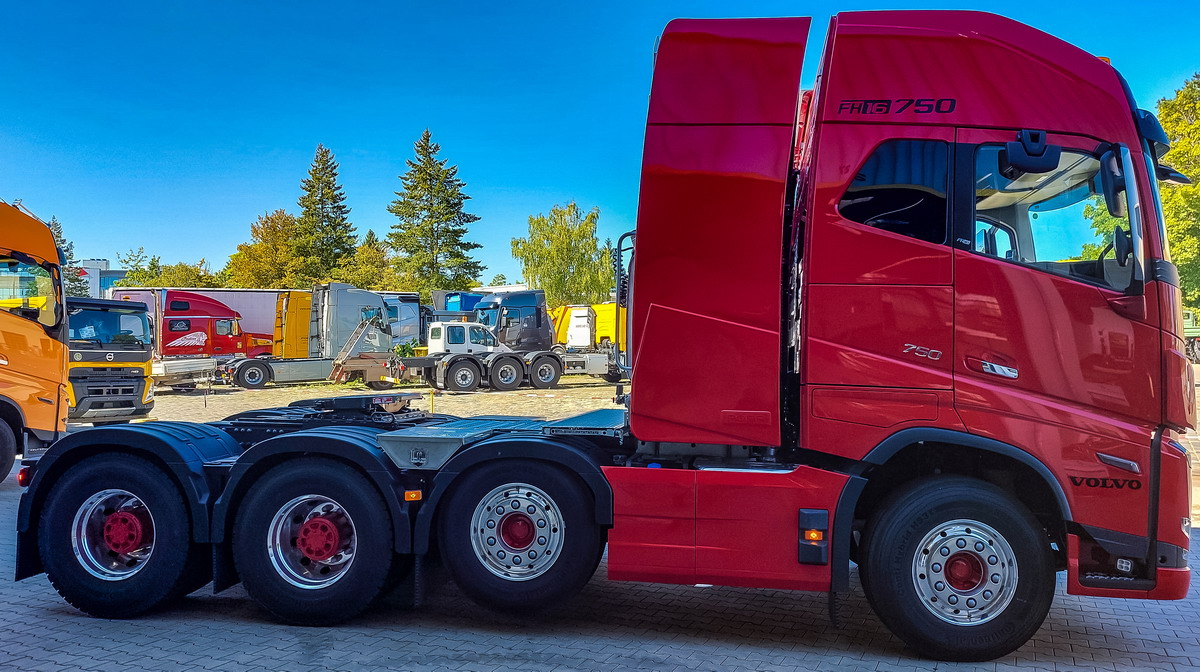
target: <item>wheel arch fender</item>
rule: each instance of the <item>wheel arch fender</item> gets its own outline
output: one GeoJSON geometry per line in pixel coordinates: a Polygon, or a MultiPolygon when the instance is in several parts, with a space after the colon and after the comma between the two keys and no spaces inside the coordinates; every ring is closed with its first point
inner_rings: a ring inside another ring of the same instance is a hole
{"type": "Polygon", "coordinates": [[[213,485],[205,474],[204,462],[236,456],[242,448],[230,435],[214,427],[199,423],[161,421],[94,428],[72,433],[54,443],[38,461],[32,481],[20,499],[17,518],[18,541],[16,580],[42,572],[37,549],[37,522],[44,502],[53,485],[69,468],[87,458],[104,453],[122,453],[142,457],[162,468],[181,490],[192,526],[192,540],[198,543],[206,543],[210,540],[213,485]]]}
{"type": "Polygon", "coordinates": [[[301,457],[324,457],[346,464],[361,473],[376,487],[387,506],[394,530],[394,550],[398,553],[411,553],[411,525],[408,504],[404,501],[399,469],[381,450],[377,436],[387,430],[370,427],[319,427],[276,436],[257,443],[239,457],[230,470],[224,488],[213,506],[212,541],[216,546],[215,589],[219,591],[238,582],[229,557],[229,544],[233,523],[239,506],[255,482],[272,468],[301,457]]]}
{"type": "Polygon", "coordinates": [[[24,444],[24,433],[27,426],[24,413],[21,406],[7,396],[0,395],[0,421],[6,422],[13,431],[14,436],[17,442],[18,452],[24,444]]]}
{"type": "Polygon", "coordinates": [[[499,460],[516,459],[535,459],[556,465],[578,476],[593,496],[595,523],[609,528],[613,523],[613,492],[600,467],[600,461],[585,444],[568,439],[533,436],[503,436],[482,441],[459,453],[446,463],[431,480],[429,491],[416,516],[413,532],[413,553],[424,554],[430,550],[430,537],[438,507],[443,497],[462,474],[482,464],[499,460]]]}

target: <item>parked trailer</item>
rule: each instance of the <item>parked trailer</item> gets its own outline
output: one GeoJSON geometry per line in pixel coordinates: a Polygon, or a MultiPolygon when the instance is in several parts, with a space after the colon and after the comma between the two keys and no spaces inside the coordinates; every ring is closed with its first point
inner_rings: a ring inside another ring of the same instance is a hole
{"type": "Polygon", "coordinates": [[[1195,422],[1195,388],[1181,336],[1179,276],[1166,256],[1155,189],[1168,139],[1151,113],[1138,110],[1112,65],[1017,22],[980,12],[848,12],[833,17],[817,91],[797,101],[809,19],[679,20],[666,27],[654,64],[636,234],[622,235],[616,277],[629,319],[633,388],[626,407],[554,421],[493,416],[463,419],[410,411],[399,396],[332,399],[245,413],[210,424],[168,422],[90,429],[68,435],[22,469],[16,557],[17,579],[44,571],[67,601],[100,617],[130,617],[212,582],[219,591],[241,580],[250,596],[286,622],[326,626],[362,612],[399,579],[418,583],[431,556],[439,557],[463,592],[481,604],[514,616],[566,604],[590,578],[606,548],[609,579],[826,591],[835,614],[855,561],[869,603],[886,626],[922,655],[951,660],[988,660],[1014,651],[1038,630],[1053,602],[1059,570],[1071,595],[1178,600],[1188,593],[1190,455],[1179,439],[1195,422]],[[1088,203],[1116,220],[1111,240],[1078,219],[1088,203]],[[701,365],[715,351],[721,354],[722,385],[701,365]]]}

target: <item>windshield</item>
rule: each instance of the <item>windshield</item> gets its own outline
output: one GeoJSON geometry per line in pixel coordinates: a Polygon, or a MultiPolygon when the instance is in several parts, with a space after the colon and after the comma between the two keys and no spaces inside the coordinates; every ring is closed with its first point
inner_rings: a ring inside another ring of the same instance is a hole
{"type": "Polygon", "coordinates": [[[494,307],[488,308],[476,308],[474,312],[474,321],[485,326],[495,326],[499,312],[499,308],[494,307]]]}
{"type": "Polygon", "coordinates": [[[57,302],[56,277],[47,268],[12,257],[0,257],[0,309],[27,319],[36,321],[47,327],[53,327],[57,324],[56,309],[57,302]]]}
{"type": "Polygon", "coordinates": [[[150,343],[150,331],[146,314],[142,312],[99,309],[93,308],[69,310],[68,322],[69,336],[72,348],[81,349],[96,349],[111,345],[119,346],[123,349],[142,349],[150,343]]]}

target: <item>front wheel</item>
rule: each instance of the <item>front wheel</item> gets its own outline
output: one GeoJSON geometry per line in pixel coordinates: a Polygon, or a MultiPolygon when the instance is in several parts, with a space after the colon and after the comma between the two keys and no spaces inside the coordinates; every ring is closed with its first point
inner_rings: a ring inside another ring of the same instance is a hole
{"type": "Polygon", "coordinates": [[[39,522],[38,539],[40,558],[53,586],[66,601],[88,614],[103,618],[129,618],[158,607],[207,582],[212,560],[207,548],[192,543],[189,517],[180,491],[167,474],[148,461],[131,455],[111,454],[89,458],[73,466],[51,487],[39,522]]]}
{"type": "Polygon", "coordinates": [[[247,389],[260,389],[265,387],[270,378],[268,366],[262,362],[254,361],[250,361],[245,363],[237,369],[234,377],[237,385],[247,389]]]}
{"type": "Polygon", "coordinates": [[[603,530],[595,523],[592,494],[575,476],[543,462],[508,460],[483,465],[461,477],[450,496],[440,520],[439,538],[441,555],[457,585],[476,602],[503,612],[526,613],[556,605],[580,591],[596,570],[604,543],[603,530]]]}
{"type": "Polygon", "coordinates": [[[916,480],[891,496],[867,524],[861,558],[863,586],[871,605],[884,624],[910,647],[929,658],[957,661],[983,661],[1000,657],[1020,647],[1039,629],[1052,603],[1055,587],[1054,564],[1048,540],[1039,522],[1019,501],[988,482],[963,477],[939,477],[916,480]]]}

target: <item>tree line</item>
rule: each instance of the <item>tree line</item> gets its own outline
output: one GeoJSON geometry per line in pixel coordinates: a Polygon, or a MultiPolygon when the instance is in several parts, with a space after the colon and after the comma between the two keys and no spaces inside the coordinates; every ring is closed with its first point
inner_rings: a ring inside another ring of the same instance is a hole
{"type": "MultiPolygon", "coordinates": [[[[482,284],[484,266],[471,254],[481,246],[467,239],[468,227],[481,218],[467,211],[466,183],[458,176],[458,167],[439,157],[441,149],[427,128],[414,144],[414,157],[406,161],[407,171],[399,177],[402,186],[386,209],[397,219],[382,239],[372,229],[359,236],[351,220],[344,189],[339,180],[339,165],[330,149],[319,144],[297,200],[298,215],[281,208],[263,213],[250,226],[250,240],[240,244],[221,269],[213,271],[208,261],[168,263],[140,248],[116,256],[128,273],[119,286],[204,287],[306,289],[323,282],[336,281],[371,290],[418,291],[428,300],[433,289],[463,290],[482,284]]],[[[599,246],[596,236],[597,208],[583,215],[574,202],[529,218],[530,238],[513,239],[513,253],[531,286],[548,289],[548,299],[554,303],[589,303],[607,300],[613,280],[606,246],[599,246]],[[555,266],[555,258],[567,261],[555,266]]],[[[507,284],[508,278],[496,273],[488,284],[507,284]]]]}

